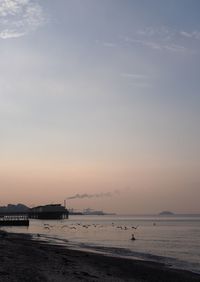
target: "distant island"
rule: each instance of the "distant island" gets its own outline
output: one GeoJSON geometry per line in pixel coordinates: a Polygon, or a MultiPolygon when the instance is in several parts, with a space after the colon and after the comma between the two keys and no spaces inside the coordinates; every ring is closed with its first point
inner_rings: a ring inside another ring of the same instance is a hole
{"type": "Polygon", "coordinates": [[[172,216],[175,214],[173,212],[169,211],[163,211],[158,214],[161,216],[172,216]]]}

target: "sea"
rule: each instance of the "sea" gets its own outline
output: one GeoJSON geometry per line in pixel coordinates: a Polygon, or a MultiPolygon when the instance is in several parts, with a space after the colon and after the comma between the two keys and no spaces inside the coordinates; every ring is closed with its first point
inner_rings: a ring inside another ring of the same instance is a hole
{"type": "Polygon", "coordinates": [[[170,267],[178,269],[185,269],[196,273],[200,273],[200,215],[160,216],[140,215],[142,216],[124,215],[71,215],[69,219],[61,220],[30,220],[30,227],[8,227],[0,228],[9,232],[30,233],[35,239],[44,241],[48,243],[61,245],[67,248],[83,250],[100,253],[105,255],[152,261],[166,264],[170,267]],[[136,240],[131,240],[133,235],[136,240]]]}

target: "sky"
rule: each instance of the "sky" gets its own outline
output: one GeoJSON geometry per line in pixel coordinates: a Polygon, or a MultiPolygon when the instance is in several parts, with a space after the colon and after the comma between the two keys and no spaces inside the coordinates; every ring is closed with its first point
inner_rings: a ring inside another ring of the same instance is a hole
{"type": "Polygon", "coordinates": [[[120,213],[157,213],[163,210],[169,210],[179,213],[200,213],[199,199],[200,195],[200,56],[200,0],[194,0],[60,0],[0,0],[0,199],[0,205],[22,203],[32,206],[51,203],[62,203],[66,198],[68,207],[78,209],[91,208],[120,213]]]}

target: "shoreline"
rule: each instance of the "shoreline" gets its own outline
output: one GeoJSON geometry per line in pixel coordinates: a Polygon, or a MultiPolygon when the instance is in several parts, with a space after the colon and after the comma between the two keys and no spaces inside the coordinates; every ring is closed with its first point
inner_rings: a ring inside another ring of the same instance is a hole
{"type": "Polygon", "coordinates": [[[189,271],[171,268],[162,263],[117,257],[79,250],[69,249],[66,242],[66,248],[60,245],[56,245],[33,239],[30,234],[8,233],[0,230],[0,281],[7,282],[30,281],[34,282],[45,281],[57,282],[70,281],[124,281],[140,282],[144,281],[155,282],[167,282],[171,281],[176,282],[191,282],[196,281],[200,282],[200,275],[189,271]]]}

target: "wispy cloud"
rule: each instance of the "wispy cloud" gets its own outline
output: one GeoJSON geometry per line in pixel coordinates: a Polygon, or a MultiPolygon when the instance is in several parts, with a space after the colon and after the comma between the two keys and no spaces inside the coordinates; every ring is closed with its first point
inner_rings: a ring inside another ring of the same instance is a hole
{"type": "Polygon", "coordinates": [[[168,28],[164,26],[162,27],[158,27],[160,28],[154,27],[147,27],[144,29],[139,30],[138,29],[137,34],[140,35],[147,37],[152,37],[150,38],[154,37],[166,40],[170,40],[174,34],[174,31],[168,29],[168,28]]]}
{"type": "Polygon", "coordinates": [[[137,87],[150,87],[151,85],[149,76],[145,75],[146,74],[134,73],[122,73],[119,75],[123,78],[128,80],[130,82],[128,83],[137,87]]]}
{"type": "Polygon", "coordinates": [[[103,42],[103,46],[113,48],[111,47],[116,47],[116,44],[109,42],[103,42]]]}
{"type": "Polygon", "coordinates": [[[25,35],[30,32],[35,30],[39,27],[45,22],[45,18],[44,13],[42,8],[39,4],[34,1],[30,0],[0,0],[0,39],[17,38],[25,35]]]}
{"type": "Polygon", "coordinates": [[[1,39],[16,38],[20,37],[26,34],[22,32],[21,33],[16,31],[17,30],[13,30],[5,29],[7,30],[2,30],[4,31],[0,32],[0,37],[1,39]]]}
{"type": "Polygon", "coordinates": [[[190,31],[170,29],[166,27],[155,28],[151,27],[148,27],[140,31],[139,29],[136,34],[151,38],[155,37],[155,39],[165,41],[172,41],[179,40],[180,38],[180,36],[185,37],[189,39],[190,38],[198,40],[200,39],[200,31],[196,30],[190,31]]]}
{"type": "Polygon", "coordinates": [[[177,30],[170,29],[166,27],[155,28],[153,27],[147,27],[147,28],[139,30],[132,36],[128,36],[124,38],[125,42],[129,43],[136,44],[155,50],[173,52],[181,53],[192,52],[194,51],[192,46],[190,44],[192,43],[191,40],[199,40],[200,38],[200,33],[199,31],[195,31],[189,32],[177,30]]]}
{"type": "Polygon", "coordinates": [[[161,42],[157,41],[143,40],[138,39],[126,38],[127,43],[128,42],[131,42],[139,44],[150,48],[156,50],[165,50],[173,52],[183,52],[187,51],[187,48],[181,45],[175,44],[171,42],[161,42]]]}
{"type": "Polygon", "coordinates": [[[117,44],[113,42],[107,41],[103,41],[103,42],[99,40],[94,41],[97,43],[95,44],[101,45],[105,47],[112,48],[117,47],[117,44]]]}
{"type": "Polygon", "coordinates": [[[193,39],[198,40],[200,40],[200,31],[194,31],[190,32],[186,31],[180,31],[180,34],[184,37],[193,39]]]}
{"type": "Polygon", "coordinates": [[[142,74],[128,73],[121,73],[120,75],[123,77],[127,78],[136,79],[136,80],[141,79],[145,79],[148,77],[146,75],[142,74]]]}

